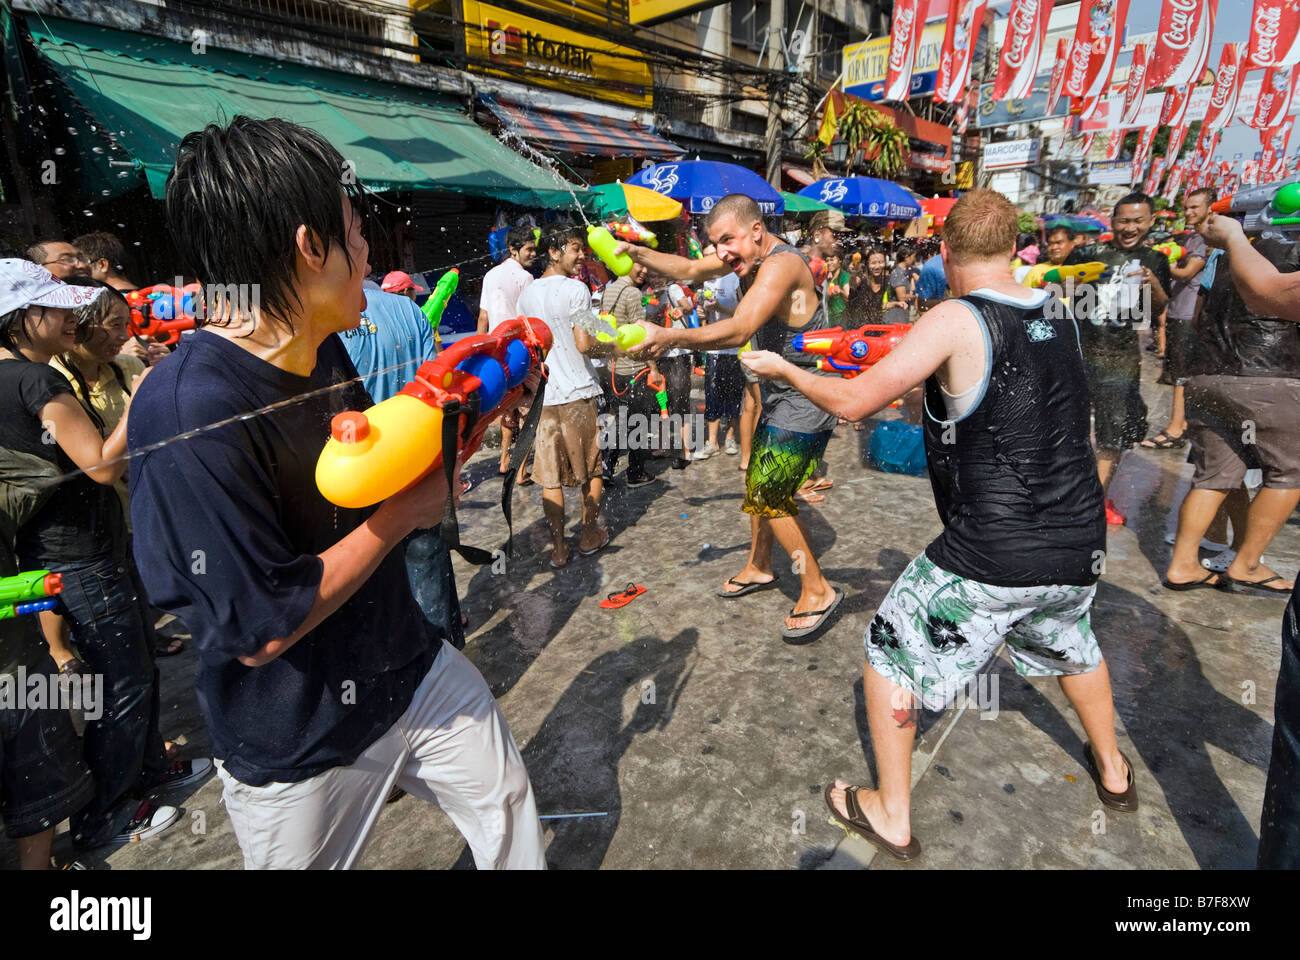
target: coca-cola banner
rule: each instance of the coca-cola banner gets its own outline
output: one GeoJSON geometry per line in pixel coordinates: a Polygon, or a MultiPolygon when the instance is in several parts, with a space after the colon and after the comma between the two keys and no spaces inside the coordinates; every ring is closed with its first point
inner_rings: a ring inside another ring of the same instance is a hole
{"type": "Polygon", "coordinates": [[[1052,11],[1053,0],[1013,0],[1003,41],[997,76],[994,88],[994,98],[998,100],[1009,98],[1025,98],[1030,95],[1042,56],[1048,22],[1052,11]]]}
{"type": "Polygon", "coordinates": [[[1176,164],[1172,169],[1163,195],[1172,202],[1176,197],[1182,185],[1186,172],[1185,167],[1176,164]]]}
{"type": "Polygon", "coordinates": [[[1265,71],[1263,82],[1254,110],[1247,124],[1259,130],[1277,126],[1290,111],[1295,85],[1300,78],[1300,65],[1288,67],[1273,67],[1265,71]]]}
{"type": "Polygon", "coordinates": [[[1284,161],[1291,131],[1293,126],[1293,119],[1289,118],[1278,126],[1261,132],[1261,143],[1263,148],[1261,156],[1261,169],[1272,172],[1276,169],[1279,161],[1284,161]]]}
{"type": "Polygon", "coordinates": [[[1158,124],[1176,126],[1184,123],[1195,86],[1193,82],[1181,86],[1168,88],[1165,92],[1165,97],[1158,124]]]}
{"type": "Polygon", "coordinates": [[[1118,159],[1126,134],[1125,130],[1117,128],[1109,131],[1105,157],[1105,161],[1113,161],[1118,159]]]}
{"type": "Polygon", "coordinates": [[[1231,122],[1246,74],[1245,64],[1243,60],[1246,43],[1227,43],[1222,50],[1203,126],[1210,129],[1218,129],[1225,126],[1231,122]]]}
{"type": "Polygon", "coordinates": [[[1300,4],[1293,0],[1255,0],[1250,27],[1247,55],[1250,68],[1284,66],[1300,62],[1300,4]]]}
{"type": "Polygon", "coordinates": [[[1135,47],[1124,91],[1123,110],[1121,124],[1136,124],[1137,114],[1148,86],[1147,78],[1148,58],[1151,44],[1140,44],[1135,47]]]}
{"type": "Polygon", "coordinates": [[[1109,86],[1123,35],[1129,7],[1129,0],[1081,0],[1070,66],[1067,72],[1065,92],[1074,97],[1092,97],[1104,95],[1109,86]],[[1086,65],[1082,59],[1086,55],[1086,65]]]}
{"type": "Polygon", "coordinates": [[[971,62],[975,45],[984,17],[987,0],[949,0],[947,29],[941,53],[938,79],[934,99],[938,102],[957,102],[964,94],[969,81],[971,62]]]}
{"type": "Polygon", "coordinates": [[[1164,0],[1156,39],[1147,73],[1148,86],[1172,86],[1199,81],[1205,69],[1208,58],[1218,4],[1218,0],[1164,0]]]}
{"type": "MultiPolygon", "coordinates": [[[[1152,91],[1145,95],[1139,109],[1136,124],[1121,124],[1123,107],[1122,94],[1114,95],[1102,101],[1092,117],[1084,121],[1082,129],[1086,131],[1090,130],[1113,129],[1119,127],[1145,127],[1159,124],[1167,91],[1152,91]]],[[[1188,103],[1184,122],[1190,123],[1205,117],[1212,89],[1208,84],[1194,89],[1188,103]]]]}
{"type": "Polygon", "coordinates": [[[1185,125],[1171,127],[1165,152],[1165,156],[1169,158],[1170,163],[1175,163],[1184,141],[1189,128],[1185,125]]]}
{"type": "Polygon", "coordinates": [[[895,0],[886,85],[883,100],[904,102],[908,99],[911,85],[911,77],[917,49],[920,45],[925,19],[922,3],[929,0],[895,0]]]}
{"type": "Polygon", "coordinates": [[[1132,159],[1132,173],[1130,182],[1136,185],[1141,182],[1147,158],[1158,129],[1153,125],[1139,133],[1134,155],[1132,159]]]}
{"type": "Polygon", "coordinates": [[[1073,44],[1071,40],[1063,37],[1058,39],[1055,59],[1052,71],[1045,114],[1050,115],[1054,112],[1057,103],[1063,94],[1073,51],[1073,44]]]}
{"type": "Polygon", "coordinates": [[[1151,197],[1156,195],[1168,161],[1166,157],[1158,157],[1153,160],[1150,172],[1146,181],[1143,186],[1142,191],[1151,197]]]}
{"type": "Polygon", "coordinates": [[[1243,186],[1256,185],[1259,180],[1259,162],[1253,160],[1245,163],[1241,177],[1241,182],[1243,186]]]}

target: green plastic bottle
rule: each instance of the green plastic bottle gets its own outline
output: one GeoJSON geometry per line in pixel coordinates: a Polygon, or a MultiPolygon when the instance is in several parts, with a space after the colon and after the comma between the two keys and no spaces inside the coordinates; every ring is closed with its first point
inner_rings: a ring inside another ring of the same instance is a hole
{"type": "Polygon", "coordinates": [[[618,276],[624,276],[631,272],[635,264],[632,258],[626,254],[615,254],[619,243],[604,226],[588,225],[587,243],[607,267],[618,276]]]}

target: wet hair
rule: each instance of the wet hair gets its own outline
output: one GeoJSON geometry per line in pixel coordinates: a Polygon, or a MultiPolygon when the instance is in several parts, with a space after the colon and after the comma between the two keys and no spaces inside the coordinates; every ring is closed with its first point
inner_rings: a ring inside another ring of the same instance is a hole
{"type": "Polygon", "coordinates": [[[1138,191],[1134,191],[1121,198],[1115,205],[1113,211],[1113,215],[1117,216],[1120,207],[1126,205],[1146,205],[1149,213],[1154,213],[1154,205],[1152,199],[1145,193],[1138,191]]]}
{"type": "Polygon", "coordinates": [[[1217,199],[1216,191],[1212,188],[1208,187],[1202,187],[1189,192],[1184,199],[1184,204],[1193,197],[1200,196],[1205,198],[1207,205],[1213,204],[1217,199]]]}
{"type": "Polygon", "coordinates": [[[26,315],[27,307],[24,306],[0,316],[0,346],[7,350],[18,359],[28,359],[20,352],[17,341],[17,330],[24,321],[26,315]]]}
{"type": "Polygon", "coordinates": [[[58,238],[48,238],[38,241],[27,248],[25,252],[25,258],[31,262],[42,265],[46,262],[48,256],[47,247],[52,244],[68,242],[58,238]]]}
{"type": "Polygon", "coordinates": [[[733,217],[741,226],[747,226],[755,222],[762,222],[762,213],[757,203],[749,196],[742,194],[729,194],[720,199],[705,216],[703,228],[706,235],[715,223],[727,216],[733,217]]]}
{"type": "Polygon", "coordinates": [[[1071,226],[1065,223],[1057,223],[1046,228],[1045,233],[1045,237],[1049,239],[1054,233],[1061,232],[1065,232],[1067,240],[1073,241],[1077,238],[1078,232],[1071,226]]]}
{"type": "Polygon", "coordinates": [[[569,242],[575,239],[585,243],[585,235],[582,230],[571,224],[559,224],[544,229],[538,244],[539,249],[548,258],[551,251],[562,252],[569,242]]]}
{"type": "Polygon", "coordinates": [[[214,124],[184,136],[173,168],[166,181],[165,200],[170,234],[182,257],[204,284],[259,285],[262,313],[283,321],[302,301],[294,287],[299,226],[306,226],[311,243],[322,245],[326,259],[336,243],[348,261],[346,224],[340,197],[341,189],[363,219],[368,212],[364,194],[350,163],[319,133],[279,118],[256,119],[240,115],[224,127],[214,124]]]}
{"type": "Polygon", "coordinates": [[[109,232],[97,231],[78,236],[70,242],[82,252],[91,264],[103,259],[108,261],[111,269],[119,273],[125,273],[127,256],[125,246],[117,236],[109,232]]]}
{"type": "Polygon", "coordinates": [[[536,241],[532,227],[521,225],[508,230],[505,240],[505,246],[508,251],[515,251],[521,249],[527,244],[536,241]]]}
{"type": "Polygon", "coordinates": [[[982,188],[966,192],[951,209],[945,221],[944,237],[951,259],[961,262],[1010,257],[1019,235],[1017,210],[1006,197],[993,190],[982,188]]]}

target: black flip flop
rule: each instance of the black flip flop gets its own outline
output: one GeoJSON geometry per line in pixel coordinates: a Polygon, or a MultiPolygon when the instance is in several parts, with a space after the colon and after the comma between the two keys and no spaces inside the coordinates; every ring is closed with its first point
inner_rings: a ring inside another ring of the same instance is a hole
{"type": "Polygon", "coordinates": [[[830,797],[831,790],[835,788],[833,782],[824,789],[824,799],[832,818],[831,823],[844,829],[847,836],[851,832],[902,862],[914,860],[920,855],[921,848],[918,840],[913,836],[906,846],[898,846],[888,841],[875,832],[858,804],[856,797],[860,787],[851,785],[845,789],[845,805],[849,815],[847,819],[837,811],[830,797]]]}
{"type": "Polygon", "coordinates": [[[785,642],[795,644],[811,642],[812,636],[825,626],[831,614],[844,597],[844,592],[837,586],[834,590],[834,599],[828,606],[820,610],[797,613],[792,607],[789,617],[805,617],[814,616],[818,618],[812,626],[797,629],[785,628],[782,635],[785,642]]]}
{"type": "Polygon", "coordinates": [[[1122,812],[1135,812],[1140,808],[1134,780],[1134,768],[1127,755],[1120,751],[1120,755],[1127,767],[1128,785],[1124,793],[1112,793],[1103,786],[1100,773],[1091,749],[1091,743],[1084,745],[1086,765],[1095,784],[1098,797],[1106,807],[1122,812]]]}
{"type": "Polygon", "coordinates": [[[1223,574],[1221,576],[1224,583],[1223,588],[1228,592],[1238,594],[1248,594],[1260,596],[1280,596],[1289,597],[1292,593],[1292,589],[1275,589],[1266,587],[1265,585],[1283,579],[1279,576],[1273,576],[1260,581],[1245,581],[1236,579],[1223,574]]]}
{"type": "Polygon", "coordinates": [[[1225,589],[1225,576],[1212,572],[1201,580],[1179,583],[1166,579],[1162,580],[1162,586],[1172,591],[1186,591],[1198,589],[1225,589]],[[1218,582],[1210,582],[1213,577],[1219,577],[1218,582]]]}
{"type": "Polygon", "coordinates": [[[757,591],[773,587],[777,584],[778,578],[774,577],[770,582],[754,582],[740,581],[731,577],[726,583],[742,588],[733,592],[729,592],[720,587],[716,592],[717,596],[728,599],[735,599],[757,591]]]}

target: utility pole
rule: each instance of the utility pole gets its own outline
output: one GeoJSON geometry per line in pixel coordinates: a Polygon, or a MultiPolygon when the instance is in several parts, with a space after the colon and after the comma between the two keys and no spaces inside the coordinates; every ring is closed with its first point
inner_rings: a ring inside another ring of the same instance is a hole
{"type": "Polygon", "coordinates": [[[782,112],[785,82],[784,70],[785,66],[784,59],[785,0],[770,0],[770,16],[767,41],[768,49],[768,68],[772,73],[768,88],[768,115],[766,133],[766,179],[774,188],[779,189],[781,181],[782,123],[782,112]]]}

